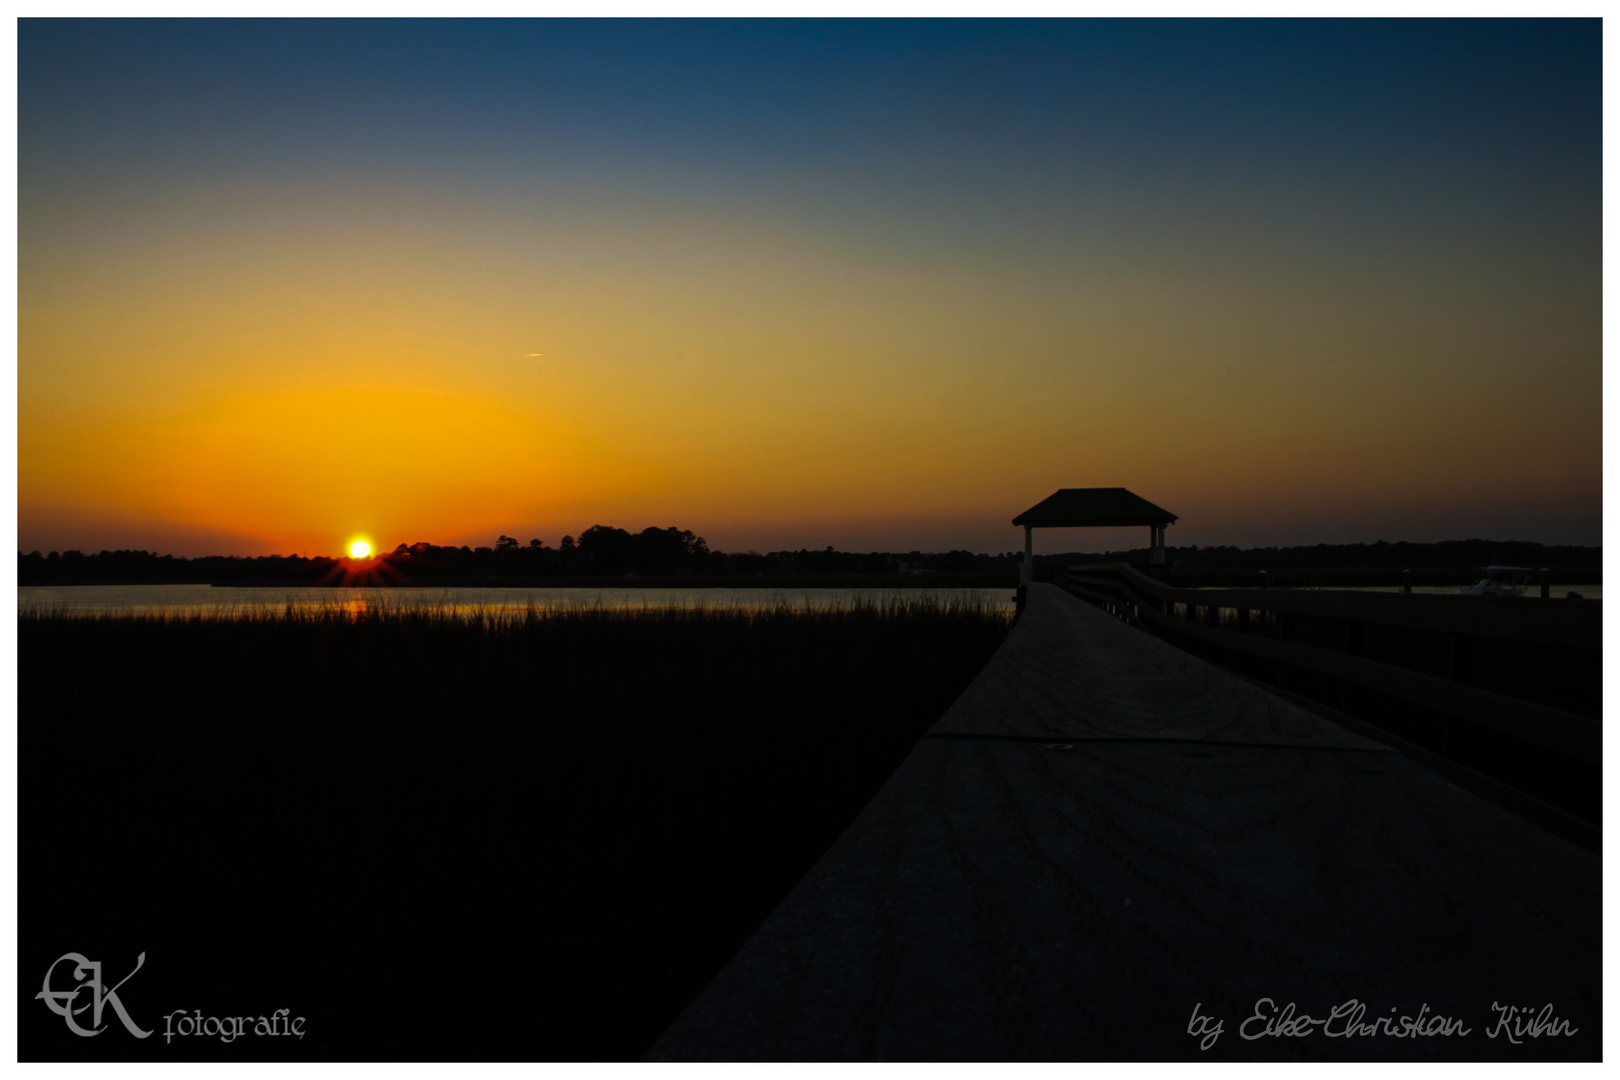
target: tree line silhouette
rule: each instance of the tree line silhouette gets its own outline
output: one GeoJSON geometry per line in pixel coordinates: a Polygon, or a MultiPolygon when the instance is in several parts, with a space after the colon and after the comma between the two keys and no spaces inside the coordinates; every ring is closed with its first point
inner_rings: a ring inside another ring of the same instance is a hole
{"type": "MultiPolygon", "coordinates": [[[[1014,573],[1018,557],[1014,552],[992,555],[956,550],[941,553],[843,552],[836,549],[728,552],[715,551],[689,529],[649,527],[637,533],[599,523],[575,536],[565,534],[555,548],[538,538],[523,540],[503,534],[490,546],[403,544],[362,564],[384,581],[591,577],[635,575],[727,576],[790,575],[860,575],[910,573],[1014,573]]],[[[141,550],[72,551],[19,554],[19,584],[224,583],[234,581],[318,582],[343,579],[361,563],[340,557],[291,555],[182,557],[141,550]]]]}
{"type": "MultiPolygon", "coordinates": [[[[382,581],[425,581],[618,577],[632,575],[697,577],[926,574],[977,575],[1011,578],[1022,556],[1016,552],[989,554],[957,550],[942,552],[846,552],[833,549],[729,552],[716,551],[689,529],[649,527],[637,533],[599,523],[552,546],[537,538],[525,541],[503,534],[490,546],[403,544],[362,563],[338,557],[293,555],[180,557],[142,550],[39,552],[19,553],[19,584],[226,583],[236,581],[309,583],[351,580],[358,567],[382,581]]],[[[1495,563],[1531,566],[1599,566],[1602,548],[1473,539],[1432,543],[1327,544],[1243,549],[1228,546],[1167,548],[1168,563],[1191,569],[1245,570],[1338,567],[1474,567],[1495,563]]],[[[1099,561],[1148,562],[1147,548],[1036,556],[1037,568],[1099,561]]]]}

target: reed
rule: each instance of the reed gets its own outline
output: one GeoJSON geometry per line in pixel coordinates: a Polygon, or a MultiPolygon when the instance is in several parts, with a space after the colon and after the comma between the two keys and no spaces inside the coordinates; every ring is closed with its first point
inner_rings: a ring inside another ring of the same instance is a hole
{"type": "MultiPolygon", "coordinates": [[[[285,1056],[324,1059],[608,1059],[637,1057],[710,979],[842,831],[1006,638],[1009,616],[984,606],[921,597],[827,609],[536,609],[506,617],[442,610],[244,612],[235,618],[34,615],[19,619],[19,938],[24,972],[67,952],[149,953],[138,993],[148,1017],[182,1007],[210,1011],[290,1009],[308,1018],[305,1040],[254,1040],[230,1047],[200,1039],[165,1052],[229,1060],[285,1056]]],[[[51,1056],[44,1027],[23,1025],[22,1057],[51,1056]]]]}

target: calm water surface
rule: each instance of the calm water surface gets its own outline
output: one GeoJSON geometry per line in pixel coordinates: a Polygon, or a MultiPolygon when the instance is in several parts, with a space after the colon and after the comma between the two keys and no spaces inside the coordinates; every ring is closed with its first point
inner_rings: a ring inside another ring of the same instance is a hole
{"type": "Polygon", "coordinates": [[[216,587],[205,585],[129,585],[125,586],[29,586],[18,588],[18,612],[57,612],[80,615],[116,614],[229,616],[300,611],[346,610],[352,613],[417,609],[448,609],[460,614],[521,615],[529,609],[599,607],[618,610],[693,606],[747,608],[843,606],[857,600],[873,602],[930,597],[944,601],[975,600],[995,609],[1013,609],[1013,588],[864,589],[850,588],[515,588],[423,587],[398,588],[216,587]]]}

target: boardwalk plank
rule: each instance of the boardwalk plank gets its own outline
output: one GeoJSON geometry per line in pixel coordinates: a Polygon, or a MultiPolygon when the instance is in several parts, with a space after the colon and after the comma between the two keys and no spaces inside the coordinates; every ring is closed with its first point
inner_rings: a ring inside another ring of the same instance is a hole
{"type": "Polygon", "coordinates": [[[1406,759],[1118,622],[1049,586],[1035,585],[1013,638],[832,849],[649,1055],[661,1059],[1163,1059],[1167,1058],[1508,1059],[1599,1057],[1600,888],[1598,859],[1459,789],[1406,759]],[[1467,1036],[1241,1039],[1237,1028],[1266,996],[1318,1017],[1351,998],[1367,1003],[1370,1015],[1437,1013],[1465,1021],[1467,1036]],[[1490,1036],[1495,1003],[1551,1007],[1577,1034],[1510,1042],[1490,1036]],[[1225,1028],[1208,1052],[1186,1031],[1195,1005],[1225,1028]]]}

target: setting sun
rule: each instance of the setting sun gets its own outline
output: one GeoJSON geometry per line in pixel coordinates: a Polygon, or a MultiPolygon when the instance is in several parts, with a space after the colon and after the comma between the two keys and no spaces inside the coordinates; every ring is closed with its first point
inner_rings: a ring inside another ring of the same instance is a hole
{"type": "Polygon", "coordinates": [[[349,554],[351,558],[360,559],[366,558],[370,556],[372,549],[370,544],[364,540],[356,540],[349,546],[349,554]]]}

